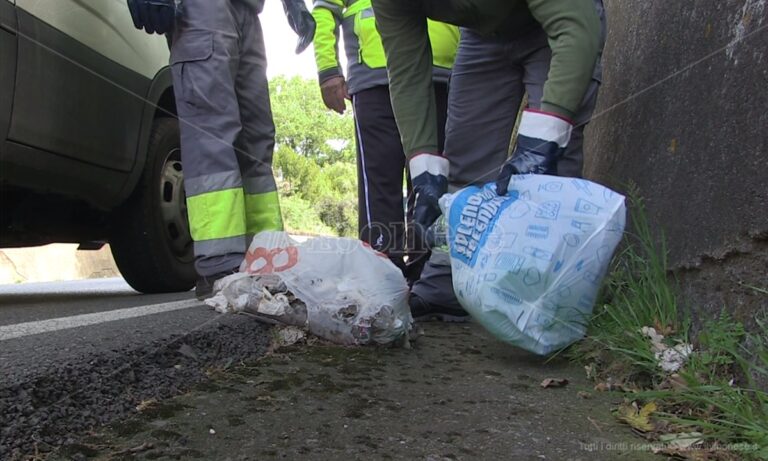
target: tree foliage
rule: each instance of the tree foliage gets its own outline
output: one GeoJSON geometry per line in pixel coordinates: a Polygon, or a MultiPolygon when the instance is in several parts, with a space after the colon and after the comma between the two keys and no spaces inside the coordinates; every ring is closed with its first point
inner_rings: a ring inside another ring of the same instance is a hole
{"type": "Polygon", "coordinates": [[[350,111],[340,115],[326,109],[322,102],[318,85],[315,81],[297,77],[288,78],[279,75],[270,81],[270,88],[273,112],[276,125],[276,142],[289,148],[299,154],[313,160],[320,165],[342,161],[353,162],[355,158],[354,131],[354,122],[350,111]]]}
{"type": "Polygon", "coordinates": [[[294,77],[290,79],[280,76],[272,79],[270,85],[273,112],[276,128],[276,147],[273,165],[281,192],[283,213],[287,229],[294,232],[321,233],[333,233],[344,236],[357,236],[357,191],[354,134],[354,123],[351,113],[339,115],[326,109],[322,102],[317,83],[311,80],[294,77]]]}

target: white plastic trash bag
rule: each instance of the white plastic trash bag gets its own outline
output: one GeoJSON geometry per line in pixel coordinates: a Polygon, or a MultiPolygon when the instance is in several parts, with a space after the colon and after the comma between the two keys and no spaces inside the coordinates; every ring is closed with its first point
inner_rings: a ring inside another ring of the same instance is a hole
{"type": "Polygon", "coordinates": [[[497,196],[493,183],[482,187],[469,187],[441,198],[440,204],[448,224],[448,244],[450,252],[454,290],[461,304],[473,317],[496,337],[513,345],[544,356],[583,338],[597,294],[614,252],[622,237],[625,224],[625,198],[609,189],[587,180],[540,175],[512,176],[507,196],[497,196]]]}
{"type": "Polygon", "coordinates": [[[312,238],[303,243],[298,243],[283,232],[262,232],[254,237],[239,273],[231,276],[218,288],[233,310],[241,310],[266,317],[277,322],[306,328],[313,334],[339,344],[387,344],[402,338],[410,328],[412,321],[408,304],[408,286],[400,270],[385,256],[356,239],[327,237],[312,238]]]}

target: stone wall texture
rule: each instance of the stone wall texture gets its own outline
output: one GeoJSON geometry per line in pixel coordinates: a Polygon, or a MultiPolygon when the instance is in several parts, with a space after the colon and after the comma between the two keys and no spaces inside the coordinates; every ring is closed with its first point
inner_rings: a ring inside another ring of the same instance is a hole
{"type": "Polygon", "coordinates": [[[671,265],[682,286],[684,298],[699,319],[716,315],[724,308],[753,327],[758,314],[768,315],[768,0],[604,0],[609,18],[609,34],[603,59],[605,71],[598,106],[588,131],[586,176],[626,192],[629,182],[636,183],[647,207],[651,224],[666,235],[671,265]]]}

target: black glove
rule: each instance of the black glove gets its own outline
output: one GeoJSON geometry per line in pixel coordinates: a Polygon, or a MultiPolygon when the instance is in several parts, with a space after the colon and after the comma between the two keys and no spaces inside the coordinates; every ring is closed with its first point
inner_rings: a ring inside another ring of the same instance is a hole
{"type": "Polygon", "coordinates": [[[512,175],[529,173],[553,175],[557,174],[557,161],[563,153],[571,135],[572,126],[571,122],[555,114],[527,109],[523,112],[519,128],[516,147],[510,159],[504,164],[496,181],[496,190],[499,195],[506,195],[512,175]]]}
{"type": "Polygon", "coordinates": [[[439,155],[425,153],[414,156],[409,163],[409,171],[411,175],[413,188],[415,195],[415,201],[413,217],[415,236],[419,245],[426,244],[425,240],[427,236],[427,230],[437,219],[442,213],[439,207],[438,200],[447,192],[449,163],[447,159],[439,155]]]}
{"type": "Polygon", "coordinates": [[[306,49],[313,40],[316,27],[316,23],[313,17],[307,8],[303,0],[282,0],[285,13],[291,28],[299,37],[296,49],[296,54],[299,54],[306,49]]]}
{"type": "Polygon", "coordinates": [[[180,14],[181,0],[127,0],[128,7],[132,17],[134,24],[137,29],[143,29],[148,33],[166,34],[172,31],[177,17],[180,14]]]}

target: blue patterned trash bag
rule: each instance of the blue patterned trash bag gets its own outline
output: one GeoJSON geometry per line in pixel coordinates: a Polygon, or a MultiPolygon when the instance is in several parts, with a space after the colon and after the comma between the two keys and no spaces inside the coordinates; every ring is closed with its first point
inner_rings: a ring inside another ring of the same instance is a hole
{"type": "Polygon", "coordinates": [[[447,221],[447,238],[450,255],[454,289],[459,301],[474,319],[500,340],[540,355],[546,355],[566,347],[583,337],[600,287],[615,250],[623,235],[626,215],[625,198],[612,190],[587,180],[540,175],[513,176],[507,196],[497,196],[493,183],[480,187],[471,186],[441,198],[440,204],[447,221]]]}

